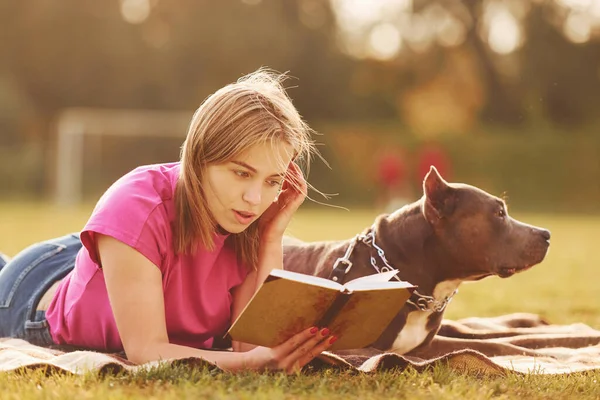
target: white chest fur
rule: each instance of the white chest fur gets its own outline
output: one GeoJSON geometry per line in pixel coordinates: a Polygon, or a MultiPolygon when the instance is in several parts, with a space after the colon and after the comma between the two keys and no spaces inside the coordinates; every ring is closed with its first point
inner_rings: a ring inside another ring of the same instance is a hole
{"type": "MultiPolygon", "coordinates": [[[[406,323],[389,350],[398,354],[404,354],[415,348],[423,342],[429,334],[427,327],[428,318],[433,313],[430,311],[413,311],[408,314],[406,323]]],[[[460,284],[461,280],[453,280],[451,281],[445,281],[440,283],[435,286],[433,293],[434,298],[438,299],[442,299],[451,294],[460,284]]]]}
{"type": "Polygon", "coordinates": [[[433,312],[427,311],[413,311],[408,314],[405,326],[403,328],[393,343],[389,351],[399,354],[404,354],[416,347],[424,341],[428,334],[426,327],[429,315],[433,312]]]}

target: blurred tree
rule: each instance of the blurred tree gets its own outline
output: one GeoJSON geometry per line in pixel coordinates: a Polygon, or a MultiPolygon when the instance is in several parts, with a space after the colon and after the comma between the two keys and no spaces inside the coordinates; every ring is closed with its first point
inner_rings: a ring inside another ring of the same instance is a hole
{"type": "Polygon", "coordinates": [[[563,25],[573,11],[560,9],[555,4],[546,3],[533,3],[525,24],[527,40],[521,52],[522,62],[522,84],[532,105],[531,109],[538,111],[538,115],[533,116],[540,120],[546,120],[563,125],[574,126],[593,121],[598,117],[597,106],[600,102],[600,41],[595,37],[583,43],[574,43],[565,37],[563,25]]]}
{"type": "MultiPolygon", "coordinates": [[[[340,22],[340,0],[232,0],[216,2],[205,0],[115,0],[100,2],[89,0],[58,1],[0,2],[1,39],[0,82],[4,94],[0,101],[6,109],[26,109],[19,118],[26,119],[25,130],[34,135],[45,135],[48,122],[58,109],[73,106],[140,108],[194,109],[210,92],[245,73],[266,65],[300,78],[291,94],[302,113],[309,119],[374,119],[399,117],[421,131],[469,131],[475,122],[512,125],[538,118],[561,123],[582,123],[597,118],[594,107],[600,96],[599,80],[600,44],[593,28],[600,18],[590,19],[591,12],[566,5],[566,1],[536,0],[423,0],[385,2],[388,8],[362,28],[352,23],[343,29],[340,22]],[[339,49],[340,36],[353,37],[352,46],[342,47],[365,58],[350,58],[339,49]],[[496,44],[497,37],[514,43],[496,44]]],[[[6,122],[5,126],[23,126],[6,122]]]]}
{"type": "Polygon", "coordinates": [[[282,71],[290,71],[290,75],[299,79],[290,81],[289,85],[300,85],[290,93],[303,113],[312,118],[351,116],[361,107],[355,107],[347,84],[355,62],[337,51],[333,38],[335,26],[330,5],[327,0],[269,1],[222,1],[176,0],[172,1],[126,0],[104,2],[69,0],[57,3],[40,0],[25,2],[3,2],[0,23],[6,40],[2,41],[0,50],[11,57],[3,57],[0,66],[11,77],[42,119],[51,117],[59,109],[71,106],[145,108],[196,108],[204,97],[219,87],[264,65],[282,71]]]}
{"type": "Polygon", "coordinates": [[[465,44],[473,51],[477,58],[487,95],[488,95],[487,101],[482,113],[482,117],[490,121],[513,125],[523,121],[521,97],[510,89],[519,89],[502,78],[501,73],[498,67],[494,61],[492,52],[481,34],[481,28],[480,21],[483,21],[482,15],[484,11],[484,3],[480,0],[462,0],[466,10],[469,23],[467,29],[466,40],[465,44]]]}
{"type": "Polygon", "coordinates": [[[472,119],[464,115],[446,127],[443,122],[453,118],[438,110],[450,110],[457,107],[478,119],[482,124],[513,126],[541,119],[567,124],[578,124],[594,121],[597,117],[594,107],[600,97],[600,31],[593,27],[600,27],[600,8],[594,0],[573,2],[561,0],[399,0],[395,2],[385,2],[376,18],[371,18],[361,29],[362,35],[348,35],[352,40],[349,53],[368,58],[381,47],[399,42],[395,53],[383,53],[383,59],[376,64],[361,62],[361,74],[380,81],[396,71],[394,84],[381,88],[376,84],[370,89],[387,97],[392,90],[400,95],[400,112],[415,131],[428,135],[431,128],[442,134],[456,129],[469,130],[472,119]],[[425,121],[430,128],[423,128],[417,115],[444,116],[439,122],[425,121]],[[463,82],[468,73],[467,81],[480,81],[479,85],[467,84],[468,90],[461,86],[444,83],[447,79],[463,82]],[[418,99],[429,99],[420,105],[415,103],[415,92],[418,99]],[[454,101],[442,100],[443,92],[454,101]],[[387,35],[382,38],[380,34],[384,29],[387,35]],[[480,87],[483,95],[479,105],[480,87]]]}

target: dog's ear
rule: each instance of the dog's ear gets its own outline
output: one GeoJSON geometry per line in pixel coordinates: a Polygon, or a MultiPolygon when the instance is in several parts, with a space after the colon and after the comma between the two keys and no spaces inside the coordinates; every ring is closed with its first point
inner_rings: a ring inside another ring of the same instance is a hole
{"type": "Polygon", "coordinates": [[[435,167],[431,166],[429,171],[425,177],[423,183],[423,189],[425,196],[423,211],[426,218],[430,223],[435,223],[441,219],[450,215],[454,211],[455,202],[454,191],[440,175],[435,167]]]}

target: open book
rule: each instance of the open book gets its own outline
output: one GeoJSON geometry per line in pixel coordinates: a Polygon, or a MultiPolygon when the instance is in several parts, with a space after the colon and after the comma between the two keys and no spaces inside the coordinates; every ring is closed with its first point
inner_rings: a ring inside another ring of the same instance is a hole
{"type": "Polygon", "coordinates": [[[366,276],[352,280],[343,285],[330,280],[283,270],[274,269],[233,324],[228,333],[233,340],[261,346],[273,347],[285,341],[294,335],[308,328],[315,326],[322,328],[326,327],[339,339],[328,349],[337,350],[360,348],[368,346],[376,340],[403,306],[416,287],[407,282],[389,280],[396,274],[397,270],[366,276]]]}

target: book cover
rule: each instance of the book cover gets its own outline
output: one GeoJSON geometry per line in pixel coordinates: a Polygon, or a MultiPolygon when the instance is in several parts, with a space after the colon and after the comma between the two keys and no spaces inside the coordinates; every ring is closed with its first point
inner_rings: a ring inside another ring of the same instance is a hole
{"type": "Polygon", "coordinates": [[[228,333],[233,340],[268,347],[273,347],[280,344],[294,335],[312,326],[327,327],[338,339],[329,350],[339,350],[366,347],[375,341],[403,306],[416,287],[407,282],[399,281],[389,281],[398,271],[393,271],[361,277],[342,285],[327,279],[281,270],[273,270],[231,327],[228,333]]]}

